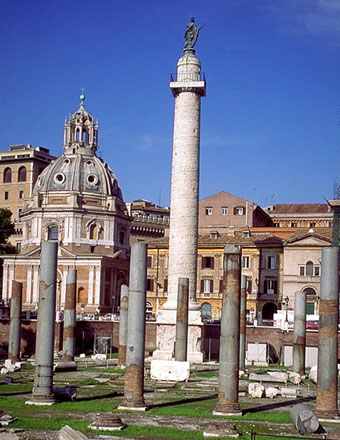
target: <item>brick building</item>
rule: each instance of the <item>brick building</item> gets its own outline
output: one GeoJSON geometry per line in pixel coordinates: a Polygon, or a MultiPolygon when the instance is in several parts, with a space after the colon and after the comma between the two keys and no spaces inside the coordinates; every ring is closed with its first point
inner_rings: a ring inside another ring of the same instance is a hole
{"type": "Polygon", "coordinates": [[[16,228],[16,234],[10,237],[10,243],[16,246],[19,251],[22,238],[22,226],[20,222],[20,213],[28,199],[32,196],[33,188],[37,180],[39,175],[49,164],[55,157],[49,154],[49,149],[28,144],[25,145],[19,144],[17,145],[10,145],[8,151],[0,152],[0,208],[8,208],[12,213],[12,218],[16,228]]]}
{"type": "Polygon", "coordinates": [[[266,212],[271,218],[275,227],[286,228],[286,227],[297,228],[330,228],[332,225],[332,221],[333,215],[330,206],[326,203],[302,203],[298,204],[294,203],[288,204],[274,204],[264,208],[266,212]]]}

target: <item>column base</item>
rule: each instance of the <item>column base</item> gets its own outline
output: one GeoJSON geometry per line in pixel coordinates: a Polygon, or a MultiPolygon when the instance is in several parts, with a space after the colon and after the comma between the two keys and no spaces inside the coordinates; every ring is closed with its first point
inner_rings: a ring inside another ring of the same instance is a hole
{"type": "Polygon", "coordinates": [[[242,416],[242,412],[239,403],[218,403],[213,411],[213,415],[220,416],[242,416]]]}
{"type": "MultiPolygon", "coordinates": [[[[169,317],[169,322],[157,322],[157,348],[153,353],[153,359],[158,360],[172,360],[174,357],[176,333],[176,323],[169,317]]],[[[187,361],[194,363],[203,363],[203,353],[201,348],[202,334],[202,324],[189,324],[188,333],[188,348],[187,361]]],[[[165,311],[169,314],[174,311],[165,311]]]]}
{"type": "Polygon", "coordinates": [[[126,426],[119,417],[114,414],[109,413],[111,414],[97,414],[95,418],[95,421],[88,426],[89,428],[93,430],[110,431],[118,431],[124,429],[126,426]]]}
{"type": "Polygon", "coordinates": [[[129,411],[133,411],[144,412],[148,410],[147,406],[139,406],[137,403],[136,406],[132,405],[128,405],[124,403],[123,404],[118,406],[117,408],[118,410],[129,411]]]}
{"type": "Polygon", "coordinates": [[[50,406],[56,403],[56,400],[51,398],[51,399],[42,400],[44,399],[35,400],[33,397],[32,400],[25,401],[26,406],[27,405],[38,406],[50,406]]]}
{"type": "Polygon", "coordinates": [[[320,422],[323,421],[330,421],[338,423],[340,423],[340,415],[338,410],[332,411],[322,410],[324,411],[318,411],[316,408],[315,413],[315,415],[318,417],[320,422]]]}

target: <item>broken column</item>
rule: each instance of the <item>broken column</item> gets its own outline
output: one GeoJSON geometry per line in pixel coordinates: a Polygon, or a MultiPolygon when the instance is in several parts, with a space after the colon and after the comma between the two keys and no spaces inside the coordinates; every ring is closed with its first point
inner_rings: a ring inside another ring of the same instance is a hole
{"type": "Polygon", "coordinates": [[[122,404],[119,408],[122,409],[145,411],[146,408],[144,398],[144,365],[145,343],[145,310],[146,302],[147,256],[147,245],[143,242],[137,242],[132,244],[131,248],[129,286],[128,311],[128,332],[126,358],[126,367],[124,391],[124,400],[122,404]]]}
{"type": "Polygon", "coordinates": [[[339,293],[338,286],[339,268],[338,264],[339,248],[334,246],[333,247],[322,249],[321,262],[320,296],[319,311],[319,335],[318,358],[317,381],[316,413],[318,417],[326,418],[335,418],[338,414],[338,404],[337,400],[338,384],[338,373],[337,369],[338,349],[337,345],[339,293]]]}
{"type": "Polygon", "coordinates": [[[220,345],[219,368],[219,390],[218,401],[214,411],[214,415],[241,415],[240,407],[238,398],[239,384],[239,352],[240,348],[239,344],[240,330],[240,309],[241,255],[240,248],[235,245],[226,245],[224,249],[223,276],[223,290],[220,345]]]}
{"type": "Polygon", "coordinates": [[[188,318],[189,296],[189,278],[178,278],[178,291],[177,306],[176,329],[175,352],[175,361],[187,361],[187,352],[188,330],[188,318]]]}
{"type": "Polygon", "coordinates": [[[76,368],[76,364],[74,360],[75,354],[75,345],[76,341],[75,337],[76,323],[76,269],[70,269],[67,274],[66,279],[66,293],[65,297],[64,318],[63,341],[63,361],[64,367],[71,368],[76,368]]]}
{"type": "Polygon", "coordinates": [[[52,405],[55,401],[53,390],[53,370],[54,348],[54,333],[56,306],[57,259],[58,245],[57,241],[41,241],[40,271],[38,316],[36,340],[35,362],[36,362],[34,383],[31,401],[27,402],[28,404],[43,405],[52,405]]]}
{"type": "Polygon", "coordinates": [[[239,369],[243,371],[245,370],[246,347],[246,276],[242,274],[241,278],[241,282],[240,303],[240,346],[239,365],[239,369]]]}
{"type": "Polygon", "coordinates": [[[123,284],[121,287],[120,302],[120,307],[119,330],[119,344],[118,361],[120,366],[125,366],[126,360],[126,350],[128,331],[128,297],[129,289],[127,285],[123,284]]]}
{"type": "Polygon", "coordinates": [[[22,295],[22,283],[12,280],[12,290],[10,308],[10,323],[9,334],[8,355],[8,359],[13,363],[18,362],[20,358],[21,324],[22,295]]]}
{"type": "Polygon", "coordinates": [[[303,376],[305,373],[305,356],[306,334],[305,324],[306,318],[306,300],[304,292],[296,292],[295,296],[294,317],[294,324],[293,357],[293,371],[303,376]]]}

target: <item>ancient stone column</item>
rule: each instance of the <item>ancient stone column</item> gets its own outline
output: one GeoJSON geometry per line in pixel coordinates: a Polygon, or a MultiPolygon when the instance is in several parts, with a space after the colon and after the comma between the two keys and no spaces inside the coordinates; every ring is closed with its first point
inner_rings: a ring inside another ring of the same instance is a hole
{"type": "MultiPolygon", "coordinates": [[[[188,351],[188,360],[199,362],[203,361],[203,355],[199,347],[199,341],[201,337],[201,322],[200,306],[196,300],[197,268],[198,222],[199,174],[200,139],[200,119],[201,97],[205,95],[206,85],[201,73],[201,65],[193,47],[186,47],[178,61],[176,74],[169,84],[175,100],[171,180],[171,200],[169,238],[168,299],[159,312],[157,318],[157,323],[171,324],[175,325],[176,321],[178,278],[189,278],[189,346],[196,349],[188,351]]],[[[165,359],[171,358],[174,349],[175,333],[175,327],[171,328],[168,324],[168,329],[157,327],[157,344],[159,348],[154,354],[154,358],[165,359]],[[163,332],[167,333],[166,343],[161,340],[163,332]]]]}
{"type": "Polygon", "coordinates": [[[216,415],[230,415],[241,414],[238,396],[239,386],[239,352],[240,348],[239,344],[240,330],[240,294],[241,272],[241,253],[239,247],[235,245],[226,245],[224,250],[223,289],[220,345],[219,368],[219,390],[218,401],[214,413],[216,415]]]}
{"type": "Polygon", "coordinates": [[[239,365],[239,369],[243,371],[245,370],[246,346],[246,276],[242,274],[241,279],[241,285],[240,308],[240,350],[239,365]]]}
{"type": "Polygon", "coordinates": [[[293,357],[293,371],[301,375],[301,376],[305,374],[305,356],[306,334],[305,324],[306,322],[306,300],[304,292],[296,292],[295,296],[294,317],[294,324],[293,357]]]}
{"type": "Polygon", "coordinates": [[[144,411],[146,408],[144,398],[144,365],[145,343],[145,310],[146,302],[147,256],[147,245],[143,242],[137,242],[132,244],[131,248],[129,286],[128,309],[128,332],[126,358],[126,367],[124,391],[124,400],[120,408],[122,409],[139,410],[144,411]]]}
{"type": "Polygon", "coordinates": [[[36,342],[35,363],[36,361],[34,384],[32,394],[32,400],[26,403],[40,405],[52,405],[55,401],[53,390],[53,370],[54,348],[54,333],[56,306],[57,259],[58,245],[57,241],[41,241],[40,271],[39,296],[38,316],[36,342]]]}
{"type": "Polygon", "coordinates": [[[69,269],[66,278],[66,293],[65,297],[64,318],[63,341],[63,362],[71,363],[74,362],[75,352],[75,346],[76,342],[75,338],[76,322],[76,269],[69,269]]]}
{"type": "Polygon", "coordinates": [[[176,330],[175,355],[175,361],[187,361],[187,353],[188,331],[188,316],[189,294],[189,278],[179,278],[178,283],[178,296],[177,307],[176,330]]]}
{"type": "Polygon", "coordinates": [[[318,417],[326,418],[332,418],[338,415],[338,404],[337,400],[338,384],[338,380],[337,361],[338,357],[337,334],[338,330],[339,284],[338,280],[339,274],[339,268],[338,264],[339,250],[338,246],[322,249],[321,262],[320,296],[319,311],[319,337],[318,358],[317,381],[316,413],[318,417]]]}
{"type": "Polygon", "coordinates": [[[17,362],[20,358],[21,324],[22,295],[22,283],[12,280],[12,290],[10,308],[10,325],[9,332],[8,355],[8,359],[13,363],[17,362]]]}
{"type": "Polygon", "coordinates": [[[128,296],[129,290],[128,286],[123,284],[121,287],[120,304],[120,309],[119,332],[119,346],[118,361],[121,366],[125,365],[126,361],[126,349],[128,333],[128,296]]]}

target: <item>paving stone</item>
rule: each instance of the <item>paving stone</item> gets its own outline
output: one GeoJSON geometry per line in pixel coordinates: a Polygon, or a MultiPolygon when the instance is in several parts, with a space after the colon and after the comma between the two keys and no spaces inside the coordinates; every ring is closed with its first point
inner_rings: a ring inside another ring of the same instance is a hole
{"type": "Polygon", "coordinates": [[[86,436],[82,433],[73,429],[67,425],[66,424],[58,433],[58,440],[88,440],[88,437],[86,436]]]}

